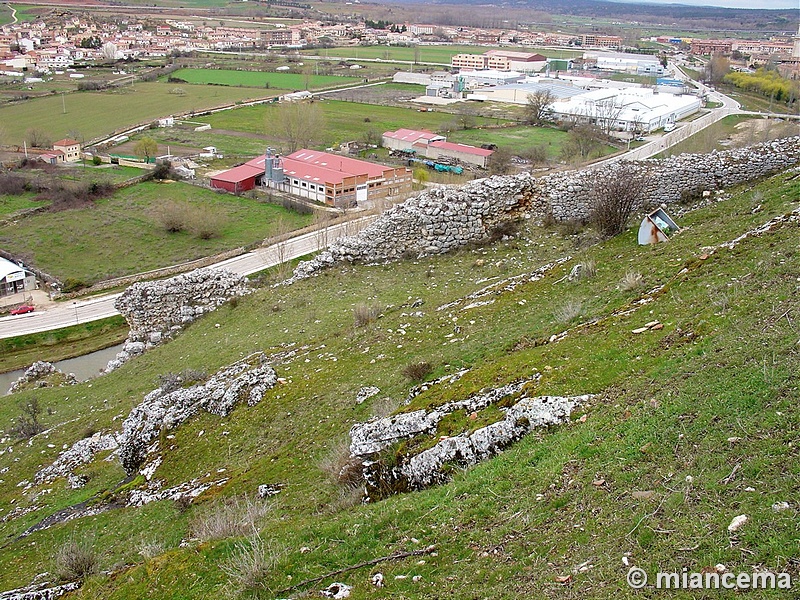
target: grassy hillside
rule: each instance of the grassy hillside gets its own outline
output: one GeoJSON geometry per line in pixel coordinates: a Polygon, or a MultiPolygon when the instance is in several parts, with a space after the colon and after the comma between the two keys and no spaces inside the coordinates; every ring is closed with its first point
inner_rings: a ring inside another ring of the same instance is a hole
{"type": "MultiPolygon", "coordinates": [[[[0,425],[7,435],[23,401],[38,398],[47,432],[27,442],[4,437],[0,480],[0,590],[27,583],[39,572],[54,570],[54,550],[73,540],[92,544],[102,572],[89,577],[76,597],[188,599],[223,595],[272,598],[315,592],[337,580],[351,585],[357,598],[650,598],[627,587],[623,559],[648,571],[699,571],[722,562],[732,572],[760,569],[797,573],[798,433],[798,239],[796,222],[744,240],[732,249],[712,248],[797,207],[800,183],[797,173],[778,175],[676,219],[686,229],[664,245],[639,247],[633,230],[595,246],[590,232],[564,236],[565,231],[524,226],[516,239],[440,257],[385,265],[344,265],[289,287],[264,289],[192,325],[184,334],[89,385],[22,393],[0,405],[0,425]],[[366,505],[327,475],[352,424],[397,407],[413,385],[402,371],[420,360],[432,364],[431,378],[470,369],[457,383],[435,385],[415,399],[415,405],[436,404],[540,373],[536,394],[597,394],[567,424],[529,435],[501,455],[472,469],[455,469],[451,483],[366,505]],[[125,474],[117,461],[98,461],[77,470],[89,479],[84,489],[71,490],[63,480],[25,491],[18,485],[55,458],[62,447],[94,431],[113,431],[163,374],[197,368],[209,373],[259,349],[275,355],[274,367],[284,382],[253,407],[239,406],[227,419],[203,414],[162,436],[163,460],[154,477],[166,485],[230,478],[190,503],[163,500],[138,508],[116,508],[17,538],[23,530],[58,510],[87,500],[101,506],[125,497],[125,474]],[[263,573],[238,592],[231,560],[252,544],[246,526],[236,535],[213,540],[206,528],[227,506],[240,516],[261,483],[284,486],[255,520],[261,539],[263,573]],[[505,290],[502,281],[568,255],[574,257],[540,280],[505,290]],[[432,544],[436,551],[326,575],[399,552],[422,550],[432,544]],[[353,310],[360,305],[379,307],[382,316],[368,326],[356,326],[353,310]],[[491,303],[470,307],[465,295],[497,283],[491,303]],[[577,262],[594,266],[594,275],[571,281],[563,279],[577,262]],[[382,392],[359,406],[354,400],[360,386],[377,385],[382,392]],[[732,517],[745,513],[750,519],[735,535],[726,531],[732,517]],[[636,335],[632,331],[656,319],[664,328],[636,335]],[[369,583],[377,571],[386,576],[384,589],[369,583]],[[788,511],[773,512],[773,502],[791,502],[788,511]]],[[[776,592],[755,591],[749,598],[789,597],[776,592]]],[[[693,592],[670,592],[676,598],[707,597],[693,592]]]]}
{"type": "Polygon", "coordinates": [[[219,193],[184,183],[163,183],[145,182],[117,191],[111,196],[84,207],[56,212],[42,212],[19,221],[0,226],[0,244],[14,255],[27,257],[34,266],[63,279],[72,278],[88,283],[173,265],[254,243],[267,238],[282,228],[296,229],[309,224],[312,216],[299,214],[281,206],[248,198],[219,193]],[[177,218],[186,224],[184,230],[172,232],[166,230],[167,214],[173,213],[170,207],[185,207],[190,215],[178,210],[177,218]],[[214,233],[206,240],[191,228],[202,225],[214,233]]]}

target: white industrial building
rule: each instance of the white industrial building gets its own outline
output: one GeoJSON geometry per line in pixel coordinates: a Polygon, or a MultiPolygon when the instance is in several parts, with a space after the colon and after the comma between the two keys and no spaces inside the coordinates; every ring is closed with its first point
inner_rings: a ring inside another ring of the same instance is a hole
{"type": "Polygon", "coordinates": [[[643,75],[660,76],[664,74],[665,70],[658,57],[649,55],[614,52],[606,52],[599,51],[595,52],[585,52],[583,58],[587,66],[595,66],[598,70],[609,71],[615,71],[643,75]]]}
{"type": "Polygon", "coordinates": [[[589,91],[564,100],[554,102],[551,106],[553,119],[565,121],[590,122],[610,130],[650,132],[680,120],[693,114],[701,108],[701,101],[697,96],[659,93],[651,89],[643,88],[630,88],[621,90],[606,89],[589,91]]]}

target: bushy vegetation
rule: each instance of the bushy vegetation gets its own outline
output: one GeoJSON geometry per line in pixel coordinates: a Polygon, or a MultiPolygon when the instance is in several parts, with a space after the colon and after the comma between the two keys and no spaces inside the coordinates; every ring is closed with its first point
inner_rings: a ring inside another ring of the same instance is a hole
{"type": "Polygon", "coordinates": [[[776,101],[791,104],[795,103],[800,95],[800,84],[795,80],[791,80],[783,77],[776,71],[760,68],[755,73],[729,72],[722,80],[746,91],[754,92],[776,101]]]}

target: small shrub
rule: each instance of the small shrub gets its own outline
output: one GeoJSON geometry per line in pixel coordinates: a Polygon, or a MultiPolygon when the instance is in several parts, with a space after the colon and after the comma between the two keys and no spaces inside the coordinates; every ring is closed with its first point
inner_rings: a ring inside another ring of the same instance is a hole
{"type": "Polygon", "coordinates": [[[96,572],[98,567],[98,556],[91,543],[87,541],[81,541],[71,540],[63,545],[56,551],[55,558],[55,572],[59,579],[63,581],[74,581],[81,580],[91,574],[96,572]]]}
{"type": "Polygon", "coordinates": [[[20,404],[21,414],[17,417],[14,425],[11,431],[21,438],[25,439],[29,439],[43,431],[43,427],[39,420],[42,410],[41,406],[37,398],[32,398],[30,401],[20,404]]]}
{"type": "Polygon", "coordinates": [[[101,157],[97,155],[93,155],[92,159],[92,163],[94,166],[98,166],[102,164],[103,161],[102,161],[101,157]]]}
{"type": "Polygon", "coordinates": [[[26,178],[13,174],[7,174],[0,176],[0,195],[22,195],[28,188],[28,184],[26,178]]]}
{"type": "Polygon", "coordinates": [[[554,316],[557,322],[560,323],[565,324],[580,316],[582,308],[582,303],[579,301],[568,301],[556,309],[554,316]]]}
{"type": "Polygon", "coordinates": [[[75,292],[89,286],[85,281],[75,278],[66,278],[63,283],[62,288],[62,292],[67,293],[75,292]]]}
{"type": "Polygon", "coordinates": [[[578,275],[577,279],[582,280],[591,278],[595,276],[597,272],[597,269],[595,261],[590,259],[582,262],[580,270],[578,271],[578,275]]]}
{"type": "Polygon", "coordinates": [[[269,510],[269,504],[263,501],[254,502],[247,498],[233,498],[215,502],[207,510],[196,516],[190,525],[192,536],[203,541],[248,535],[256,531],[258,521],[266,515],[269,510]]]}
{"type": "Polygon", "coordinates": [[[157,211],[156,215],[156,219],[160,227],[169,233],[177,233],[187,229],[190,219],[190,208],[188,204],[174,201],[168,201],[161,205],[157,211]]]}
{"type": "Polygon", "coordinates": [[[204,205],[188,209],[188,228],[194,235],[200,239],[208,240],[220,236],[228,222],[227,216],[222,209],[215,207],[204,205]]]}
{"type": "Polygon", "coordinates": [[[223,562],[221,566],[222,570],[228,577],[234,589],[236,594],[251,593],[266,589],[263,582],[266,577],[274,570],[280,554],[262,540],[256,532],[245,541],[237,543],[229,558],[223,562]]]}
{"type": "Polygon", "coordinates": [[[420,361],[422,362],[410,363],[403,369],[402,374],[407,378],[413,382],[420,382],[426,378],[431,373],[433,369],[432,365],[426,361],[420,361]]]}
{"type": "Polygon", "coordinates": [[[154,539],[142,539],[137,547],[137,553],[142,556],[146,560],[150,560],[163,553],[164,549],[163,543],[154,539]]]}
{"type": "Polygon", "coordinates": [[[623,232],[635,207],[642,202],[648,183],[648,177],[631,164],[623,164],[616,169],[595,173],[590,192],[592,198],[591,211],[591,221],[597,229],[599,233],[605,237],[613,237],[623,232]]]}
{"type": "Polygon", "coordinates": [[[351,457],[348,440],[342,439],[335,443],[329,452],[320,462],[320,468],[328,477],[333,482],[348,488],[359,487],[363,482],[363,465],[360,459],[351,457]]]}
{"type": "Polygon", "coordinates": [[[627,292],[642,287],[644,284],[643,276],[638,272],[628,271],[619,282],[618,287],[621,291],[627,292]]]}
{"type": "Polygon", "coordinates": [[[378,316],[380,315],[381,309],[376,305],[369,306],[364,304],[359,304],[353,309],[354,323],[356,327],[363,327],[377,320],[378,316]]]}
{"type": "Polygon", "coordinates": [[[584,221],[576,219],[570,219],[559,223],[558,228],[562,236],[569,237],[580,234],[585,228],[586,224],[584,221]]]}

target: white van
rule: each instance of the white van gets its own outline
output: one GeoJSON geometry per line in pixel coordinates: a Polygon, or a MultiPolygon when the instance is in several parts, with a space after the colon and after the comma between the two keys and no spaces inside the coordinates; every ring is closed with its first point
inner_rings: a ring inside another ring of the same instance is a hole
{"type": "Polygon", "coordinates": [[[665,133],[668,133],[674,130],[676,127],[675,123],[667,123],[663,128],[665,133]]]}

